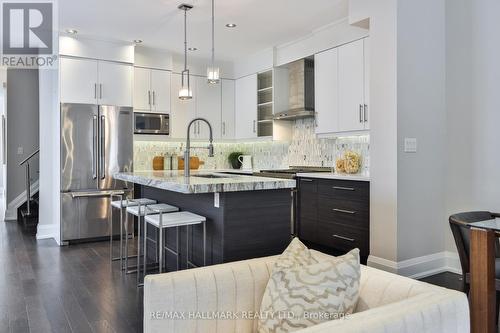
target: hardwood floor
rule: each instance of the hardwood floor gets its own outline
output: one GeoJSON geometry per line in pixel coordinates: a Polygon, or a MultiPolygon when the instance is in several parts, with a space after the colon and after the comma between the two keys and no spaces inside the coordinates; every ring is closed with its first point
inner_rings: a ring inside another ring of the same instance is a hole
{"type": "Polygon", "coordinates": [[[105,242],[91,243],[60,247],[52,240],[36,241],[33,235],[23,233],[16,222],[0,222],[0,308],[0,332],[10,332],[14,333],[31,332],[142,332],[142,288],[136,289],[136,275],[121,274],[118,262],[109,263],[109,243],[105,242]]]}
{"type": "MultiPolygon", "coordinates": [[[[89,243],[60,247],[52,240],[36,241],[33,235],[24,233],[16,222],[0,222],[0,332],[20,333],[25,332],[142,332],[143,298],[142,288],[136,289],[136,276],[123,274],[120,270],[118,262],[109,263],[109,244],[105,242],[89,243]]],[[[460,276],[452,273],[443,273],[422,279],[423,281],[454,289],[460,289],[460,276]]]]}

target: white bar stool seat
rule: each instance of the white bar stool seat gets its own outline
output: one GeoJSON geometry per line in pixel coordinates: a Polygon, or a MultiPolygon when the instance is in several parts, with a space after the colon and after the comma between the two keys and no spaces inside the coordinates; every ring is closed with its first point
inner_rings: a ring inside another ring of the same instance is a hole
{"type": "MultiPolygon", "coordinates": [[[[190,265],[195,266],[190,262],[189,251],[189,226],[203,224],[203,265],[206,265],[206,218],[202,216],[186,211],[178,212],[165,214],[161,213],[154,215],[149,215],[145,217],[145,221],[158,229],[159,235],[159,272],[162,273],[163,259],[163,229],[176,228],[176,250],[174,251],[167,247],[166,250],[177,256],[177,270],[179,270],[179,255],[180,257],[179,248],[179,227],[186,227],[186,264],[188,268],[190,265]]],[[[146,251],[144,251],[144,260],[146,263],[146,251]]]]}
{"type": "Polygon", "coordinates": [[[158,204],[151,204],[146,206],[140,205],[142,206],[133,206],[127,207],[127,213],[131,214],[138,217],[143,217],[146,215],[150,215],[159,214],[159,210],[160,211],[164,213],[175,212],[179,211],[178,207],[162,203],[158,204]]]}
{"type": "MultiPolygon", "coordinates": [[[[137,265],[136,269],[137,275],[137,285],[141,287],[140,280],[140,267],[141,245],[141,225],[144,224],[144,241],[143,243],[144,251],[146,251],[146,232],[147,232],[145,223],[142,221],[144,217],[148,215],[152,215],[162,213],[167,213],[180,211],[177,207],[163,203],[159,204],[130,206],[126,208],[127,213],[131,214],[138,217],[138,228],[137,261],[137,265]]],[[[146,272],[146,266],[144,261],[144,272],[146,272]]]]}

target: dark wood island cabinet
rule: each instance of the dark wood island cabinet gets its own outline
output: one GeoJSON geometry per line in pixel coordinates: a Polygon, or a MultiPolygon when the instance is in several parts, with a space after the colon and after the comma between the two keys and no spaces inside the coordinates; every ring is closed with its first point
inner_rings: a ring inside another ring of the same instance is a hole
{"type": "Polygon", "coordinates": [[[369,220],[370,205],[369,201],[370,183],[366,181],[360,181],[329,179],[312,178],[300,177],[298,181],[298,203],[297,207],[298,225],[298,237],[307,242],[311,247],[334,254],[344,253],[359,247],[361,260],[365,264],[369,253],[369,238],[370,233],[369,220]]]}

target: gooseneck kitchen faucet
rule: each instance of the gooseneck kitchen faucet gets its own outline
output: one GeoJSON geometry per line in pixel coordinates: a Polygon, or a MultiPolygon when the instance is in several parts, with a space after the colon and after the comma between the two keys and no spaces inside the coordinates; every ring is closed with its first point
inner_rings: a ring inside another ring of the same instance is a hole
{"type": "Polygon", "coordinates": [[[208,154],[209,158],[214,156],[213,137],[212,127],[208,120],[207,120],[203,118],[194,118],[189,124],[187,128],[187,134],[186,149],[184,153],[184,176],[189,178],[190,174],[190,129],[193,123],[197,121],[202,121],[206,123],[208,125],[209,129],[209,143],[208,147],[202,147],[208,149],[209,153],[208,154]]]}

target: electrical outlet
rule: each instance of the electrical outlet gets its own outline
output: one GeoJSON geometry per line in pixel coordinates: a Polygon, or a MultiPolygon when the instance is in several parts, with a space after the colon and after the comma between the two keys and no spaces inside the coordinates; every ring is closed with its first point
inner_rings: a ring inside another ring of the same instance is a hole
{"type": "Polygon", "coordinates": [[[17,149],[17,155],[23,155],[24,151],[22,146],[19,146],[17,149]]]}
{"type": "Polygon", "coordinates": [[[417,139],[415,138],[405,138],[404,141],[404,152],[409,153],[416,153],[417,151],[417,139]]]}
{"type": "Polygon", "coordinates": [[[217,193],[214,193],[214,206],[215,208],[219,208],[220,206],[220,197],[219,193],[215,192],[217,193]]]}

